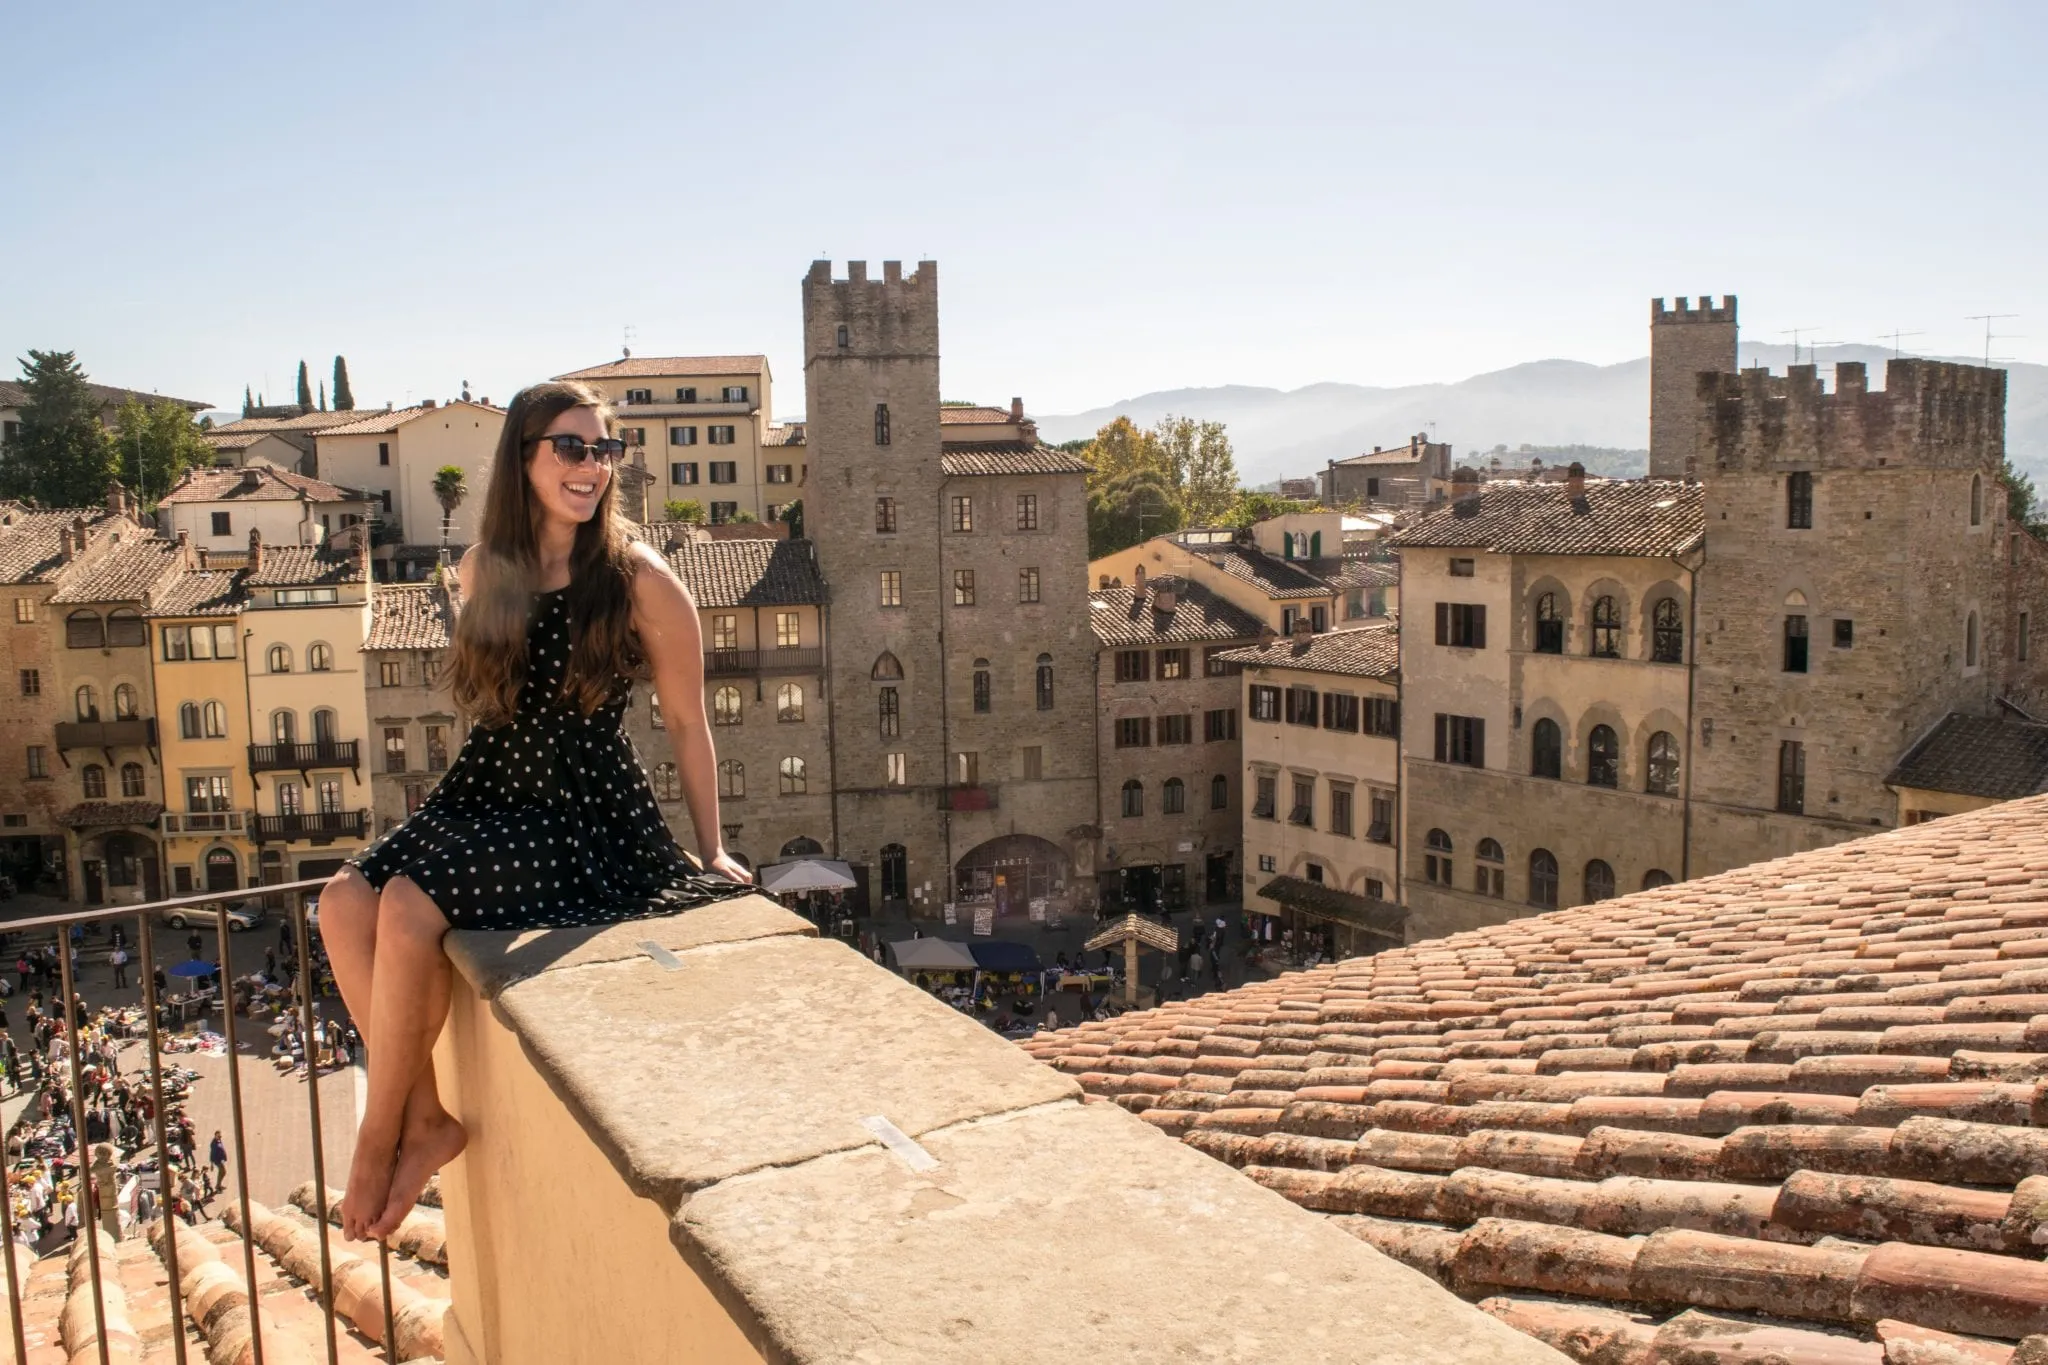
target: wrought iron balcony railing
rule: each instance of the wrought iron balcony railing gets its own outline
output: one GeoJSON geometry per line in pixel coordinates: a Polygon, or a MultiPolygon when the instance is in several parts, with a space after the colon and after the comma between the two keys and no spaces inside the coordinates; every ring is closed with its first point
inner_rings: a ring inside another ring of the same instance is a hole
{"type": "Polygon", "coordinates": [[[252,816],[250,832],[257,843],[306,839],[366,838],[369,831],[371,816],[366,808],[351,811],[311,812],[273,815],[257,813],[252,816]]]}
{"type": "Polygon", "coordinates": [[[251,772],[278,771],[302,771],[314,768],[358,767],[359,743],[353,740],[328,740],[305,743],[283,743],[251,744],[248,749],[251,772]]]}

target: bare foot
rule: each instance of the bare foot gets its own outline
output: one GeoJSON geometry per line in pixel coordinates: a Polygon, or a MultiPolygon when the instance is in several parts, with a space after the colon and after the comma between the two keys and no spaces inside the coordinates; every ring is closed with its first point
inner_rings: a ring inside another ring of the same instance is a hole
{"type": "Polygon", "coordinates": [[[396,1165],[391,1177],[382,1213],[369,1227],[370,1236],[379,1241],[392,1235],[416,1204],[431,1177],[465,1148],[468,1134],[460,1122],[437,1107],[433,1114],[418,1124],[409,1123],[399,1145],[396,1165]]]}
{"type": "Polygon", "coordinates": [[[344,1235],[351,1240],[366,1240],[371,1224],[384,1210],[389,1198],[397,1157],[394,1144],[380,1142],[359,1131],[342,1205],[342,1227],[344,1235]]]}

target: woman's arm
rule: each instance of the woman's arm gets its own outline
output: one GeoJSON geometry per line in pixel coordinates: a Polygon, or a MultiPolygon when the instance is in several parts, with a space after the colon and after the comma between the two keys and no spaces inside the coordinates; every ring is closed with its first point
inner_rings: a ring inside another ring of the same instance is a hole
{"type": "Polygon", "coordinates": [[[637,543],[633,550],[637,563],[632,582],[633,620],[650,668],[654,688],[676,756],[681,783],[696,833],[697,848],[707,870],[747,884],[753,876],[723,849],[718,799],[717,760],[704,705],[701,629],[696,607],[686,588],[652,548],[637,543]]]}

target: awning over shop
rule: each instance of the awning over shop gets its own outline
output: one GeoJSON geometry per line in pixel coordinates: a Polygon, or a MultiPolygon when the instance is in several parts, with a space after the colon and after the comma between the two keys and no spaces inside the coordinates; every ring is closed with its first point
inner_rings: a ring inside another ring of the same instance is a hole
{"type": "Polygon", "coordinates": [[[965,945],[939,938],[919,938],[891,943],[889,948],[897,969],[905,971],[971,971],[978,967],[975,958],[965,945]]]}
{"type": "Polygon", "coordinates": [[[852,889],[858,884],[848,864],[840,860],[817,859],[798,859],[765,865],[759,869],[759,884],[764,891],[779,894],[826,890],[852,889]]]}
{"type": "Polygon", "coordinates": [[[1041,963],[1036,951],[1026,944],[1000,940],[970,944],[970,950],[976,965],[985,971],[1026,973],[1040,971],[1041,963]]]}
{"type": "Polygon", "coordinates": [[[1286,875],[1272,877],[1257,894],[1300,912],[1384,937],[1397,944],[1405,942],[1406,907],[1381,900],[1345,892],[1329,886],[1286,875]]]}

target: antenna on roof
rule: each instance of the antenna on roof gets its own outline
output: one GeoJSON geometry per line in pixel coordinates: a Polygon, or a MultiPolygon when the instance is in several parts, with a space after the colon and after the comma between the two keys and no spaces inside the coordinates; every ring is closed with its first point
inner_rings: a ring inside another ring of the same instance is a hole
{"type": "MultiPolygon", "coordinates": [[[[2020,316],[2016,312],[2005,314],[1968,315],[1966,320],[1985,322],[1985,341],[1984,364],[1987,368],[1991,363],[1991,344],[1995,337],[1992,328],[1993,321],[2020,316]]],[[[2014,334],[1996,334],[1996,339],[2011,339],[2014,334]]]]}
{"type": "Polygon", "coordinates": [[[1795,365],[1799,364],[1800,340],[1802,334],[1807,334],[1820,329],[1813,326],[1804,326],[1781,330],[1778,335],[1790,335],[1793,339],[1793,355],[1791,363],[1795,365]]]}
{"type": "Polygon", "coordinates": [[[1918,331],[1910,331],[1896,330],[1890,334],[1881,334],[1881,339],[1887,339],[1891,341],[1893,352],[1893,358],[1900,358],[1902,353],[1900,342],[1904,336],[1917,336],[1925,333],[1918,331]]]}

